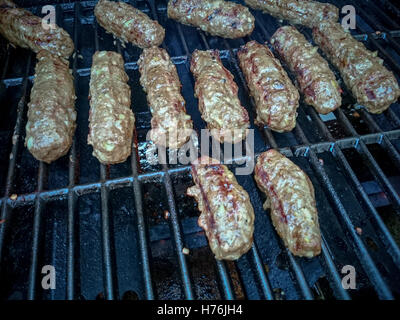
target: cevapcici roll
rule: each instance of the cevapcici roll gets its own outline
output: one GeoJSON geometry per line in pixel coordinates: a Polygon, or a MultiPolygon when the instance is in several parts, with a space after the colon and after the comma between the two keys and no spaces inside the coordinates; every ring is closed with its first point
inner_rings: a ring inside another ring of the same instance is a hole
{"type": "Polygon", "coordinates": [[[26,133],[25,144],[30,152],[36,159],[49,163],[57,159],[66,154],[71,147],[76,126],[75,95],[73,79],[68,62],[64,58],[53,55],[45,50],[40,50],[37,55],[37,63],[35,69],[35,77],[28,106],[28,120],[26,126],[26,133]]]}
{"type": "Polygon", "coordinates": [[[13,2],[9,0],[0,0],[0,33],[14,45],[24,48],[29,48],[36,53],[43,49],[47,50],[53,54],[67,58],[71,55],[74,49],[74,44],[68,33],[63,29],[55,25],[54,29],[50,28],[46,29],[42,26],[42,18],[34,15],[25,9],[17,8],[13,2]]]}
{"type": "Polygon", "coordinates": [[[317,47],[313,47],[295,27],[289,26],[285,26],[278,29],[272,37],[271,42],[274,48],[290,69],[296,76],[299,87],[301,91],[304,95],[304,99],[306,103],[313,106],[320,114],[326,114],[333,111],[339,107],[342,103],[341,96],[341,89],[334,74],[330,69],[328,63],[319,55],[317,47]]]}
{"type": "Polygon", "coordinates": [[[206,234],[211,249],[217,260],[235,260],[245,253],[251,248],[253,240],[254,224],[254,211],[248,194],[238,183],[232,172],[224,165],[219,164],[216,160],[205,156],[196,160],[192,165],[192,174],[195,185],[187,189],[187,195],[194,197],[198,203],[198,207],[201,213],[198,220],[199,226],[203,228],[206,234]]]}
{"type": "Polygon", "coordinates": [[[141,48],[146,48],[159,45],[163,42],[165,34],[165,30],[158,22],[151,19],[144,13],[130,5],[123,2],[115,2],[104,0],[99,0],[95,7],[94,13],[99,24],[107,31],[111,33],[118,38],[125,42],[129,42],[141,48]]]}
{"type": "Polygon", "coordinates": [[[88,144],[93,145],[93,155],[103,164],[113,164],[125,161],[131,153],[131,149],[135,118],[131,109],[131,90],[127,83],[129,78],[124,70],[124,61],[121,55],[115,52],[109,51],[97,51],[93,56],[93,60],[91,69],[90,88],[90,103],[88,144]]]}
{"type": "Polygon", "coordinates": [[[227,38],[239,38],[251,34],[254,28],[254,17],[249,11],[247,7],[232,2],[220,0],[170,0],[168,4],[168,17],[187,25],[198,27],[202,30],[212,35],[227,38]]]}
{"type": "Polygon", "coordinates": [[[256,123],[267,125],[273,130],[279,132],[284,132],[291,131],[296,125],[296,111],[299,105],[299,95],[298,91],[289,78],[279,61],[273,55],[267,46],[251,40],[239,49],[238,54],[241,69],[244,74],[251,94],[255,101],[257,114],[256,123]]]}
{"type": "Polygon", "coordinates": [[[144,49],[138,61],[139,70],[141,74],[140,82],[144,90],[147,94],[147,100],[152,114],[150,138],[156,145],[177,149],[187,142],[192,132],[193,125],[190,117],[186,112],[185,105],[185,101],[181,94],[181,83],[179,79],[175,65],[172,62],[166,50],[158,47],[151,47],[153,48],[144,49]]]}
{"type": "Polygon", "coordinates": [[[245,0],[245,3],[252,8],[260,10],[277,18],[287,20],[292,23],[304,25],[310,28],[324,20],[330,20],[337,21],[339,17],[339,9],[335,6],[331,4],[314,1],[300,0],[245,0]]]}
{"type": "Polygon", "coordinates": [[[264,210],[271,209],[271,219],[275,228],[289,250],[295,255],[299,256],[312,257],[320,254],[321,248],[321,239],[313,185],[308,177],[300,168],[287,158],[275,150],[272,149],[261,154],[257,160],[255,171],[255,179],[259,188],[266,194],[267,199],[264,205],[264,210]]]}
{"type": "Polygon", "coordinates": [[[199,100],[199,109],[205,122],[213,137],[221,143],[225,142],[236,143],[242,140],[247,136],[249,124],[249,117],[246,109],[242,106],[238,97],[238,88],[231,73],[222,64],[218,51],[214,50],[205,51],[195,50],[192,55],[191,66],[190,68],[196,80],[195,87],[195,95],[199,100]]]}
{"type": "Polygon", "coordinates": [[[374,113],[381,113],[397,100],[400,95],[400,91],[398,83],[393,73],[386,69],[383,65],[383,60],[378,57],[376,52],[372,52],[366,49],[364,45],[353,38],[349,33],[345,32],[340,23],[324,22],[313,29],[313,37],[315,41],[325,53],[333,64],[338,68],[345,83],[348,89],[351,90],[358,103],[366,107],[369,112],[374,113]]]}

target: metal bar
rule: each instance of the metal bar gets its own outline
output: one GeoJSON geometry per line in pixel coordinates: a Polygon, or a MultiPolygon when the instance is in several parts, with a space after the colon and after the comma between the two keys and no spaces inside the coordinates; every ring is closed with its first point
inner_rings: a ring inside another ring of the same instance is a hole
{"type": "Polygon", "coordinates": [[[167,165],[163,163],[163,169],[165,174],[164,179],[164,184],[167,195],[170,212],[170,219],[169,219],[172,230],[176,251],[181,272],[182,281],[186,299],[190,300],[194,299],[194,295],[191,282],[190,275],[185,255],[183,254],[184,244],[184,238],[182,234],[178,216],[175,203],[173,188],[167,165]]]}
{"type": "Polygon", "coordinates": [[[229,274],[226,268],[226,264],[225,262],[220,260],[216,260],[217,267],[224,294],[225,300],[234,300],[235,298],[234,289],[233,291],[232,286],[229,274]]]}
{"type": "Polygon", "coordinates": [[[274,299],[274,295],[268,278],[266,274],[264,265],[260,257],[260,255],[257,246],[255,242],[253,242],[253,245],[251,251],[252,251],[252,255],[259,279],[261,283],[262,290],[264,295],[267,300],[272,300],[274,299]]]}
{"type": "MultiPolygon", "coordinates": [[[[13,189],[13,185],[16,163],[17,155],[20,144],[22,134],[23,126],[23,116],[26,107],[27,93],[28,76],[30,68],[32,57],[32,53],[30,53],[27,62],[22,89],[21,99],[20,100],[17,107],[17,114],[18,114],[13,134],[15,138],[12,148],[11,155],[8,168],[7,175],[5,190],[1,211],[1,216],[0,220],[4,221],[0,226],[0,262],[2,261],[2,257],[5,233],[8,222],[10,207],[7,202],[8,199],[13,189]]],[[[0,270],[1,268],[1,262],[0,264],[0,270]]]]}
{"type": "MultiPolygon", "coordinates": [[[[76,245],[75,246],[76,231],[75,227],[76,223],[76,209],[77,197],[74,191],[76,180],[76,171],[78,166],[79,168],[78,159],[76,153],[76,136],[74,135],[73,141],[70,152],[69,161],[69,174],[68,197],[68,210],[67,233],[67,273],[66,296],[67,300],[73,300],[75,297],[75,267],[76,245]]],[[[81,15],[79,2],[74,2],[74,35],[75,55],[73,59],[73,68],[72,66],[75,90],[79,88],[78,84],[77,62],[79,51],[79,43],[78,30],[80,30],[80,17],[81,15]]]]}
{"type": "Polygon", "coordinates": [[[340,277],[338,271],[337,273],[336,267],[333,261],[331,251],[325,239],[322,234],[321,249],[324,260],[324,264],[325,263],[330,272],[330,276],[332,281],[338,297],[343,300],[350,300],[351,298],[347,291],[344,289],[341,282],[342,280],[340,277]]]}
{"type": "MultiPolygon", "coordinates": [[[[31,263],[29,271],[28,288],[28,300],[34,300],[36,295],[37,273],[40,247],[41,227],[41,219],[44,203],[39,197],[37,197],[35,203],[33,230],[32,246],[31,251],[31,263]]],[[[47,169],[45,163],[40,162],[39,168],[38,181],[38,189],[39,193],[43,189],[45,182],[45,177],[47,169]]]]}

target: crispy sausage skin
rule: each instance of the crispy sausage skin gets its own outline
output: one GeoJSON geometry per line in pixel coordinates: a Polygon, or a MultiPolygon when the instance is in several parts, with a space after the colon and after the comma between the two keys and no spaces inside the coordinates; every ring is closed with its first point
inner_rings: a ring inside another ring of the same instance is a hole
{"type": "Polygon", "coordinates": [[[330,20],[337,21],[339,17],[339,9],[335,6],[331,4],[305,0],[245,0],[245,3],[253,9],[261,10],[279,19],[283,19],[295,24],[305,25],[310,28],[324,20],[330,20]]]}
{"type": "Polygon", "coordinates": [[[251,34],[254,28],[254,17],[249,11],[247,7],[232,2],[220,0],[170,0],[168,4],[168,17],[184,24],[198,27],[202,30],[212,35],[227,38],[239,38],[251,34]]]}
{"type": "Polygon", "coordinates": [[[40,50],[37,55],[37,63],[35,69],[35,77],[28,106],[28,120],[26,126],[26,133],[25,144],[30,152],[36,159],[49,163],[59,158],[67,153],[72,143],[76,125],[75,99],[75,95],[73,79],[68,63],[64,58],[53,55],[45,50],[40,50]]]}
{"type": "Polygon", "coordinates": [[[313,36],[314,40],[320,47],[328,57],[332,63],[338,68],[346,85],[360,104],[366,107],[369,112],[378,114],[389,108],[389,106],[397,100],[400,95],[400,91],[398,83],[393,73],[386,69],[383,65],[383,60],[378,57],[376,52],[372,52],[366,49],[364,45],[353,38],[349,33],[345,32],[340,23],[324,22],[313,29],[313,36]]]}
{"type": "Polygon", "coordinates": [[[267,46],[251,40],[239,49],[238,54],[241,69],[244,74],[251,94],[255,101],[257,114],[256,123],[260,124],[267,125],[273,130],[279,132],[287,132],[292,130],[296,124],[297,109],[299,105],[299,94],[297,89],[291,82],[287,74],[277,59],[273,55],[267,46]]]}
{"type": "Polygon", "coordinates": [[[144,90],[147,94],[147,100],[152,114],[150,138],[157,145],[167,147],[174,149],[179,148],[188,141],[192,132],[193,126],[190,115],[186,114],[185,101],[181,94],[181,83],[178,76],[176,68],[166,50],[158,47],[151,47],[153,48],[144,49],[138,61],[139,69],[141,75],[140,82],[144,90]]]}
{"type": "Polygon", "coordinates": [[[158,46],[163,42],[165,35],[165,30],[158,22],[151,19],[144,13],[130,5],[123,2],[114,2],[106,0],[99,0],[95,7],[94,13],[98,22],[106,31],[111,33],[116,37],[125,42],[129,42],[141,48],[146,48],[154,46],[158,46]]]}
{"type": "Polygon", "coordinates": [[[204,229],[211,248],[217,260],[235,260],[245,253],[251,248],[253,240],[254,224],[254,211],[247,192],[238,184],[233,174],[225,165],[219,164],[217,160],[203,156],[195,161],[192,165],[192,174],[195,185],[187,189],[187,195],[194,197],[198,204],[201,213],[198,220],[199,226],[204,229]]]}
{"type": "Polygon", "coordinates": [[[331,112],[340,107],[342,102],[341,97],[341,89],[334,74],[330,69],[328,63],[319,55],[317,47],[313,47],[295,27],[289,26],[285,26],[278,29],[272,37],[271,42],[274,48],[289,67],[292,72],[296,75],[297,81],[306,103],[313,106],[319,113],[324,114],[331,112]]]}
{"type": "Polygon", "coordinates": [[[133,136],[135,118],[131,109],[131,91],[128,83],[128,77],[124,70],[124,62],[122,56],[116,52],[108,51],[97,51],[93,56],[93,60],[91,69],[90,88],[90,104],[88,144],[93,145],[93,155],[103,164],[113,164],[125,161],[131,153],[132,136],[133,136]]]}
{"type": "Polygon", "coordinates": [[[55,55],[67,58],[71,55],[74,50],[74,44],[68,33],[63,29],[56,25],[54,29],[49,28],[48,31],[42,27],[42,18],[34,15],[25,9],[19,8],[10,0],[0,0],[0,33],[14,45],[24,48],[28,48],[37,53],[41,50],[46,50],[55,55]]]}
{"type": "Polygon", "coordinates": [[[312,257],[320,254],[321,248],[321,239],[313,185],[308,177],[300,168],[287,158],[274,149],[270,149],[260,155],[257,161],[255,169],[255,179],[260,190],[266,193],[267,199],[264,205],[266,211],[269,207],[271,211],[271,219],[275,228],[287,247],[294,255],[299,256],[312,257]]]}
{"type": "Polygon", "coordinates": [[[245,108],[241,106],[238,96],[238,88],[231,73],[222,64],[218,51],[214,50],[205,51],[195,50],[192,55],[191,66],[191,71],[196,79],[195,88],[195,95],[199,100],[199,107],[202,117],[211,133],[220,143],[227,142],[236,143],[242,140],[247,136],[249,124],[249,117],[245,108]]]}

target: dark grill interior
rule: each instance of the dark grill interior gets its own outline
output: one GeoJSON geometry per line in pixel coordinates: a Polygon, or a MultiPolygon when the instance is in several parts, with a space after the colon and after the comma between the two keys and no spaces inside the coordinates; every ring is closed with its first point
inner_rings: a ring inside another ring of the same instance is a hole
{"type": "MultiPolygon", "coordinates": [[[[130,45],[124,47],[98,26],[93,17],[94,1],[71,2],[59,1],[15,1],[18,5],[28,8],[40,16],[41,4],[56,4],[57,23],[69,32],[78,50],[71,60],[76,89],[77,128],[73,146],[69,154],[49,165],[36,161],[24,146],[27,105],[34,73],[35,55],[27,50],[12,47],[0,38],[0,104],[3,115],[0,120],[0,275],[0,294],[3,299],[304,299],[396,298],[400,296],[400,218],[400,105],[395,104],[381,115],[372,115],[357,106],[345,88],[343,107],[328,116],[319,116],[310,106],[300,105],[297,127],[290,133],[281,134],[254,126],[254,103],[250,98],[236,58],[236,50],[251,38],[263,42],[269,39],[281,23],[268,15],[252,10],[256,20],[256,28],[250,38],[227,40],[206,35],[202,32],[166,18],[166,0],[158,1],[128,1],[160,22],[166,29],[165,47],[176,65],[183,86],[182,91],[197,132],[204,127],[193,93],[194,80],[189,70],[190,54],[194,49],[220,48],[224,64],[234,75],[239,88],[239,98],[249,112],[255,133],[255,153],[260,153],[272,147],[278,149],[306,171],[314,184],[323,239],[323,250],[319,257],[312,259],[295,258],[286,249],[273,228],[268,213],[262,209],[263,196],[256,187],[253,176],[237,176],[238,182],[249,192],[256,216],[254,247],[236,262],[219,262],[214,259],[201,228],[197,224],[198,212],[194,200],[185,196],[186,188],[192,185],[189,165],[152,165],[146,161],[146,152],[152,145],[145,141],[151,117],[142,88],[136,63],[141,51],[130,45]],[[91,59],[95,50],[114,50],[123,54],[132,92],[132,106],[136,119],[136,136],[132,155],[125,163],[103,167],[91,154],[93,149],[87,145],[89,101],[88,92],[91,59]],[[347,291],[341,287],[341,270],[344,265],[353,265],[357,272],[357,289],[347,291]],[[43,290],[41,284],[43,265],[54,265],[56,270],[56,290],[43,290]],[[189,256],[182,253],[183,248],[190,248],[189,256]]],[[[400,76],[400,25],[400,6],[394,1],[339,1],[330,1],[340,7],[350,3],[357,8],[357,29],[352,32],[372,50],[377,50],[389,68],[400,76]]],[[[299,28],[311,40],[310,29],[299,28]]]]}

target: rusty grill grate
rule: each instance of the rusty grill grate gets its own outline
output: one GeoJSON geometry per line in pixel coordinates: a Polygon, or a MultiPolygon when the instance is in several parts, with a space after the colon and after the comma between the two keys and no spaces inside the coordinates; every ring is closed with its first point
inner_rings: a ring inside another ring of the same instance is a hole
{"type": "MultiPolygon", "coordinates": [[[[197,213],[194,201],[185,196],[185,189],[192,184],[189,166],[171,165],[152,165],[146,161],[146,152],[152,145],[144,140],[151,118],[139,80],[136,62],[141,51],[129,45],[124,47],[98,26],[93,17],[94,1],[70,2],[40,1],[40,5],[52,3],[56,6],[57,23],[68,31],[75,41],[76,53],[71,60],[76,90],[77,128],[73,145],[68,155],[50,165],[36,162],[23,145],[25,132],[27,104],[34,73],[34,54],[26,50],[12,48],[1,38],[0,60],[1,64],[0,105],[4,115],[0,121],[0,282],[0,294],[3,299],[303,299],[344,299],[370,297],[389,299],[400,296],[400,254],[399,243],[400,221],[400,106],[395,104],[381,115],[372,115],[354,105],[354,101],[345,90],[343,107],[327,117],[318,115],[313,108],[301,104],[296,128],[291,133],[277,134],[266,128],[254,127],[254,102],[250,99],[236,56],[237,49],[248,40],[267,41],[281,23],[269,16],[252,10],[256,20],[256,29],[250,37],[236,40],[226,40],[206,35],[202,32],[166,18],[166,0],[156,1],[129,1],[157,20],[166,28],[166,38],[163,44],[176,64],[183,86],[182,91],[197,132],[204,128],[193,93],[194,82],[189,70],[190,54],[194,49],[219,48],[224,65],[234,74],[242,104],[248,109],[255,134],[255,153],[260,153],[270,148],[277,148],[305,170],[315,186],[323,240],[321,256],[310,260],[294,257],[284,246],[274,230],[267,213],[262,208],[263,195],[257,190],[252,176],[238,176],[238,181],[249,193],[256,215],[255,240],[252,249],[235,263],[216,261],[212,256],[203,233],[197,225],[197,213]],[[91,58],[95,50],[114,50],[123,54],[132,92],[132,106],[136,119],[136,133],[131,156],[125,163],[108,167],[98,164],[86,142],[88,126],[88,88],[91,58]],[[353,265],[357,271],[357,290],[343,290],[340,270],[345,265],[353,265]],[[56,290],[43,290],[40,285],[41,267],[52,264],[56,269],[56,290]],[[189,256],[183,253],[184,248],[190,248],[189,256]]],[[[391,70],[400,76],[400,28],[397,22],[400,15],[400,7],[393,1],[339,1],[333,1],[339,8],[347,4],[355,5],[357,12],[357,29],[353,33],[372,50],[377,50],[391,70]]],[[[32,1],[15,1],[40,15],[40,7],[32,1]]],[[[310,29],[299,28],[311,42],[310,29]]]]}

